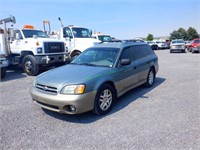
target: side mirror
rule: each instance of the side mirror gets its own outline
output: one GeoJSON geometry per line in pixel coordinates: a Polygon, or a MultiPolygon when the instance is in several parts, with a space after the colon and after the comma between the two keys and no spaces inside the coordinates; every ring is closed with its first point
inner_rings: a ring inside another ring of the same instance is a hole
{"type": "Polygon", "coordinates": [[[19,40],[20,38],[19,33],[16,33],[16,39],[19,40]]]}
{"type": "Polygon", "coordinates": [[[34,34],[33,37],[35,39],[39,38],[38,37],[38,36],[34,34]]]}
{"type": "Polygon", "coordinates": [[[131,59],[121,59],[120,61],[120,65],[123,66],[125,66],[131,64],[131,59]]]}

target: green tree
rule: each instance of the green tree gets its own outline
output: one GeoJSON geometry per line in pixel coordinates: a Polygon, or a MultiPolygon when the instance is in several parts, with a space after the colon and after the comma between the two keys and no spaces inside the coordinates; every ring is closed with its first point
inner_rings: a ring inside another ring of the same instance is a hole
{"type": "Polygon", "coordinates": [[[177,29],[179,30],[174,30],[170,35],[170,40],[179,39],[187,40],[188,39],[187,35],[188,35],[186,30],[182,28],[177,29]]]}
{"type": "Polygon", "coordinates": [[[178,30],[180,38],[180,39],[187,40],[188,39],[187,35],[187,31],[185,29],[181,28],[178,29],[178,30]]]}
{"type": "Polygon", "coordinates": [[[147,41],[152,41],[153,39],[154,38],[152,34],[148,34],[148,36],[146,38],[147,41]]]}
{"type": "Polygon", "coordinates": [[[191,27],[189,27],[188,31],[187,29],[187,34],[188,40],[193,40],[194,38],[198,38],[199,36],[197,31],[195,31],[197,30],[191,27]]]}

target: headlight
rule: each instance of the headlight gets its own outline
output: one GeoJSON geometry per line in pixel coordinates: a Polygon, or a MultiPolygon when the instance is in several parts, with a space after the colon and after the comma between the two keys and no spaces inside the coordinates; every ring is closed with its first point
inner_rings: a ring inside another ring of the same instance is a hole
{"type": "Polygon", "coordinates": [[[37,48],[37,53],[42,53],[42,48],[37,48]]]}
{"type": "Polygon", "coordinates": [[[61,91],[61,94],[83,94],[85,89],[85,85],[81,84],[82,85],[67,85],[64,87],[63,88],[61,91]]]}
{"type": "Polygon", "coordinates": [[[171,49],[175,49],[175,46],[173,45],[172,44],[171,49]]]}
{"type": "Polygon", "coordinates": [[[185,45],[182,45],[181,48],[184,49],[185,49],[185,45]]]}

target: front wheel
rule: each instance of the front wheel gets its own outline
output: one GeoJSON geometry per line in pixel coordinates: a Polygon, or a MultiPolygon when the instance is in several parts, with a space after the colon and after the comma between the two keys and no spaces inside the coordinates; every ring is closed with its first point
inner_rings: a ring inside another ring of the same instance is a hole
{"type": "Polygon", "coordinates": [[[77,51],[76,51],[72,53],[71,56],[71,61],[75,59],[81,52],[77,51]]]}
{"type": "Polygon", "coordinates": [[[36,64],[36,60],[34,56],[30,55],[28,55],[24,57],[23,62],[23,68],[24,72],[28,75],[33,76],[37,75],[39,72],[39,66],[40,65],[36,64]]]}
{"type": "Polygon", "coordinates": [[[94,104],[93,112],[99,115],[103,115],[107,113],[111,110],[113,102],[114,101],[116,96],[115,97],[115,92],[112,86],[108,84],[105,84],[101,86],[97,92],[97,93],[94,104]]]}
{"type": "Polygon", "coordinates": [[[150,87],[153,86],[155,79],[155,71],[151,68],[148,74],[147,78],[147,82],[145,84],[146,87],[150,87]]]}

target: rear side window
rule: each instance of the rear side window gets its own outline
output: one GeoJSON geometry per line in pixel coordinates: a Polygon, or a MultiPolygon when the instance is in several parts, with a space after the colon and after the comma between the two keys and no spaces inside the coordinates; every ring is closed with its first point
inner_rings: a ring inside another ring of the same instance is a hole
{"type": "Polygon", "coordinates": [[[146,45],[139,45],[137,46],[133,46],[132,49],[133,56],[135,60],[140,59],[147,56],[152,55],[154,53],[150,46],[146,45]]]}

